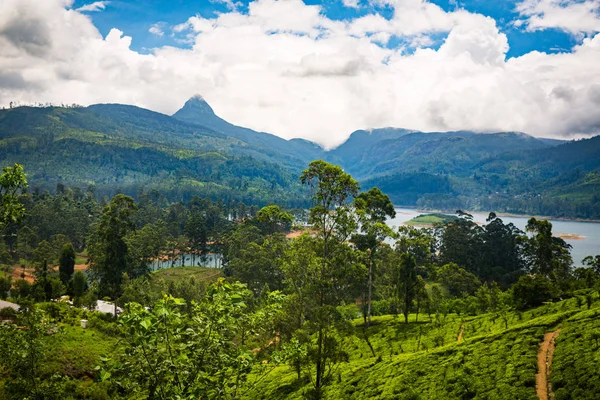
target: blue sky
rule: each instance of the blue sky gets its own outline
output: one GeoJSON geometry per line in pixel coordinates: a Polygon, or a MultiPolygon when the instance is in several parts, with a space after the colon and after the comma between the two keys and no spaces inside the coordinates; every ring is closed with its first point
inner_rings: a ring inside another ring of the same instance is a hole
{"type": "MultiPolygon", "coordinates": [[[[107,1],[103,12],[86,12],[95,25],[104,36],[113,28],[117,28],[133,38],[132,49],[142,52],[147,52],[156,47],[167,45],[185,48],[186,44],[175,41],[171,35],[155,36],[149,30],[155,23],[164,23],[164,26],[172,26],[185,22],[190,16],[199,15],[206,18],[213,18],[222,13],[230,12],[231,8],[224,2],[216,0],[197,0],[193,1],[175,0],[146,0],[142,1],[126,0],[107,1]]],[[[569,52],[581,39],[561,29],[553,28],[528,32],[524,27],[515,27],[513,23],[521,17],[515,7],[518,2],[507,0],[469,0],[465,1],[443,0],[432,0],[431,3],[436,4],[446,11],[451,11],[460,8],[494,18],[501,32],[507,35],[509,46],[507,57],[517,57],[535,50],[547,53],[569,52]]],[[[367,1],[360,1],[358,9],[344,6],[341,0],[305,0],[304,4],[321,6],[325,15],[332,20],[347,20],[368,14],[377,13],[390,19],[394,10],[388,6],[379,6],[371,4],[367,1]]],[[[247,13],[250,0],[239,0],[235,2],[237,12],[247,13]]],[[[92,3],[92,1],[78,0],[73,3],[73,9],[92,3]]],[[[439,48],[445,36],[441,35],[430,47],[439,48]]],[[[393,42],[388,45],[392,47],[397,41],[393,42]]]]}

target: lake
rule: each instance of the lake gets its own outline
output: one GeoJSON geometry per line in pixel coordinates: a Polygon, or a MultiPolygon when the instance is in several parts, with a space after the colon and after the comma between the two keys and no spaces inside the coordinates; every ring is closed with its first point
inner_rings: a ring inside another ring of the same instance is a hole
{"type": "MultiPolygon", "coordinates": [[[[566,220],[557,220],[547,219],[552,223],[554,235],[559,235],[570,234],[579,236],[583,239],[565,239],[566,242],[572,246],[571,253],[575,266],[581,266],[583,258],[589,255],[595,255],[600,254],[600,223],[594,222],[586,222],[566,220]]],[[[387,221],[389,226],[398,226],[415,217],[422,214],[428,214],[432,212],[403,208],[396,208],[396,218],[387,221]]],[[[512,223],[524,232],[529,216],[503,216],[497,214],[505,224],[512,223]]],[[[477,212],[470,212],[473,216],[475,222],[484,224],[489,213],[477,212]]]]}

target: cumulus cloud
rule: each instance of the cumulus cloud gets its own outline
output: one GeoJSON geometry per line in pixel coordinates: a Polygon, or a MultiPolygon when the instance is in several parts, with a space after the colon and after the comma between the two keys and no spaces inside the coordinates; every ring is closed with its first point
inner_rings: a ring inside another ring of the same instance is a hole
{"type": "Polygon", "coordinates": [[[96,12],[104,10],[106,7],[110,2],[108,1],[98,1],[88,4],[87,4],[81,7],[77,8],[77,11],[84,12],[96,12]]]}
{"type": "Polygon", "coordinates": [[[149,28],[149,33],[150,33],[156,36],[160,37],[164,36],[164,32],[163,29],[167,24],[164,22],[158,22],[154,24],[149,28]]]}
{"type": "Polygon", "coordinates": [[[575,34],[589,34],[600,32],[600,0],[525,0],[517,4],[516,10],[524,19],[517,21],[517,25],[521,25],[525,24],[527,29],[531,31],[552,28],[557,28],[575,34]]]}
{"type": "Polygon", "coordinates": [[[159,47],[144,55],[130,49],[131,39],[115,28],[104,38],[85,15],[69,8],[70,0],[4,0],[0,5],[0,105],[11,101],[91,104],[101,102],[131,103],[171,115],[191,96],[200,92],[220,116],[236,124],[290,138],[300,136],[330,147],[339,144],[354,130],[390,126],[427,130],[523,131],[537,136],[562,137],[600,133],[600,35],[586,37],[569,53],[547,55],[535,51],[517,58],[505,59],[509,44],[492,19],[460,9],[448,12],[422,0],[386,0],[394,10],[391,20],[373,14],[346,21],[329,20],[319,6],[307,5],[300,0],[255,0],[245,12],[234,10],[209,18],[194,16],[173,27],[171,33],[191,42],[189,48],[159,47]],[[381,45],[396,36],[417,48],[410,52],[381,45]],[[439,49],[426,48],[433,33],[446,37],[439,49]]]}

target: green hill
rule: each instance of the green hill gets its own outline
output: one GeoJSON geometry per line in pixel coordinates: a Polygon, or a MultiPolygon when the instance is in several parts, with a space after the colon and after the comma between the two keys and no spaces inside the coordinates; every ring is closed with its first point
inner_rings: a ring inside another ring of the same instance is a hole
{"type": "MultiPolygon", "coordinates": [[[[350,353],[348,362],[342,363],[334,374],[324,398],[333,399],[536,399],[536,374],[538,370],[538,353],[545,333],[559,331],[549,377],[556,399],[596,399],[600,394],[600,374],[595,366],[600,360],[597,341],[593,333],[600,329],[600,303],[596,297],[591,310],[579,308],[574,298],[523,312],[493,313],[474,317],[451,314],[444,316],[420,316],[417,323],[413,314],[408,324],[392,316],[376,317],[366,334],[374,352],[366,342],[362,321],[354,321],[355,337],[345,339],[345,349],[350,353]]],[[[248,398],[273,399],[302,399],[305,391],[312,385],[308,382],[297,381],[292,367],[278,366],[248,398]]]]}
{"type": "Polygon", "coordinates": [[[85,108],[66,108],[54,107],[44,108],[22,107],[0,111],[0,163],[5,166],[16,162],[24,164],[32,187],[53,190],[57,182],[84,187],[94,185],[99,193],[111,195],[118,191],[135,195],[142,187],[160,189],[173,199],[190,198],[194,193],[217,198],[232,198],[255,204],[266,203],[273,200],[301,204],[302,194],[295,173],[281,165],[278,153],[275,158],[259,152],[243,141],[198,125],[186,123],[165,115],[131,106],[115,105],[96,105],[85,108]]]}

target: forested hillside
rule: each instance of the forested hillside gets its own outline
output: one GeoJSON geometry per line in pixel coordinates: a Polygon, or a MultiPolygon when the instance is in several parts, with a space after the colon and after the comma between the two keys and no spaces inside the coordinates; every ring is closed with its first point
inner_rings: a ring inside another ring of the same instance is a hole
{"type": "Polygon", "coordinates": [[[262,205],[274,200],[293,207],[307,204],[307,192],[301,190],[295,177],[310,160],[321,158],[339,165],[354,176],[366,187],[381,187],[397,205],[452,211],[456,209],[489,210],[561,217],[600,219],[600,137],[572,142],[535,138],[522,133],[426,132],[389,128],[355,132],[339,147],[326,151],[316,144],[301,139],[285,140],[273,135],[233,125],[219,117],[201,97],[195,95],[172,117],[136,107],[114,104],[103,104],[86,107],[20,107],[0,111],[0,161],[6,165],[16,162],[27,163],[31,187],[53,191],[57,183],[85,188],[92,183],[98,192],[111,196],[118,192],[136,196],[138,190],[159,189],[171,199],[189,199],[195,194],[214,198],[229,198],[262,205]]]}
{"type": "Polygon", "coordinates": [[[195,194],[219,198],[242,200],[254,204],[264,204],[272,200],[302,204],[302,195],[294,173],[279,162],[282,156],[277,152],[272,158],[266,150],[264,154],[240,140],[198,125],[188,124],[167,116],[135,107],[118,105],[97,105],[84,108],[67,108],[51,107],[45,108],[23,107],[0,111],[0,162],[6,165],[16,162],[26,162],[33,190],[54,190],[58,182],[86,190],[91,185],[100,194],[113,195],[116,191],[136,196],[139,190],[159,189],[171,199],[189,199],[195,194]]]}

